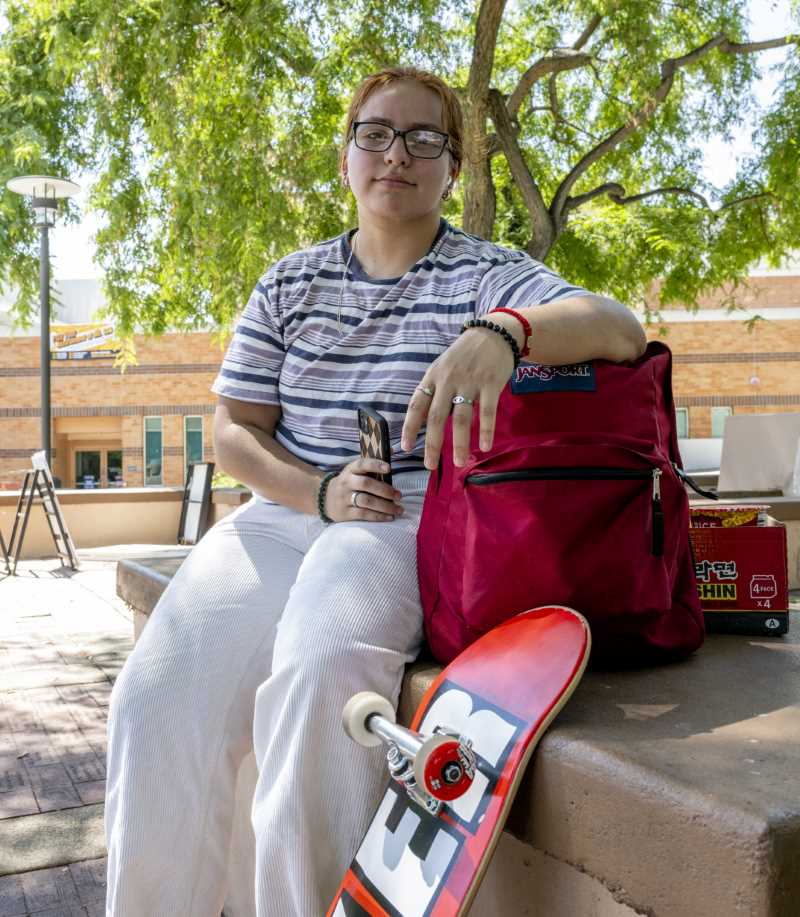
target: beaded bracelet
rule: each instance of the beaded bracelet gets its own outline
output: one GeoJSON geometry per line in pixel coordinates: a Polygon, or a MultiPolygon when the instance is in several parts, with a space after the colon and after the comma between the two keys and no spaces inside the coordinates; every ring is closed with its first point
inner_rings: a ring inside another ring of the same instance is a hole
{"type": "Polygon", "coordinates": [[[317,506],[320,519],[326,524],[331,524],[336,521],[329,517],[325,511],[326,492],[330,481],[340,473],[339,471],[332,471],[325,474],[320,481],[317,497],[317,506]]]}
{"type": "Polygon", "coordinates": [[[514,369],[516,369],[520,361],[521,357],[519,348],[512,334],[499,324],[483,319],[472,319],[465,322],[461,329],[461,333],[472,328],[485,328],[501,335],[507,342],[511,348],[513,354],[514,364],[514,369]]]}
{"type": "Polygon", "coordinates": [[[500,307],[491,311],[489,315],[497,313],[505,313],[511,315],[521,323],[524,331],[524,339],[523,348],[520,354],[521,358],[527,357],[530,353],[528,342],[532,334],[532,329],[530,324],[524,316],[516,310],[506,307],[500,307]]]}

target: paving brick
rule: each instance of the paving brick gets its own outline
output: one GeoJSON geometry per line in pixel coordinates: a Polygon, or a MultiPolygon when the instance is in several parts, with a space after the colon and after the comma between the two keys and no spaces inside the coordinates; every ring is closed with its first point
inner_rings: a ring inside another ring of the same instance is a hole
{"type": "Polygon", "coordinates": [[[104,907],[106,896],[106,885],[107,857],[102,859],[86,861],[70,865],[69,867],[80,901],[85,905],[101,902],[104,907]]]}
{"type": "Polygon", "coordinates": [[[74,787],[70,785],[50,788],[34,788],[33,791],[41,812],[59,811],[65,809],[72,808],[85,804],[74,787]]]}
{"type": "Polygon", "coordinates": [[[17,876],[8,876],[4,877],[0,877],[0,917],[25,917],[27,910],[22,889],[22,885],[17,876]]]}
{"type": "Polygon", "coordinates": [[[79,783],[100,780],[106,778],[105,765],[93,754],[91,760],[79,761],[65,761],[64,765],[70,778],[73,783],[79,783]]]}
{"type": "Polygon", "coordinates": [[[40,767],[28,767],[28,774],[32,786],[36,790],[40,788],[46,789],[71,785],[71,780],[69,774],[66,769],[61,763],[54,765],[47,765],[40,767]]]}
{"type": "Polygon", "coordinates": [[[105,796],[106,780],[101,780],[75,784],[75,788],[83,804],[87,805],[105,802],[105,796]]]}
{"type": "Polygon", "coordinates": [[[30,784],[30,780],[24,768],[20,764],[16,767],[11,769],[0,771],[0,794],[11,792],[30,784]]]}
{"type": "Polygon", "coordinates": [[[0,820],[19,816],[37,814],[39,810],[33,791],[29,785],[10,792],[0,793],[0,820]]]}
{"type": "Polygon", "coordinates": [[[108,707],[113,686],[100,683],[89,687],[87,691],[87,694],[92,697],[99,706],[104,707],[108,707]]]}
{"type": "MultiPolygon", "coordinates": [[[[80,907],[81,903],[70,870],[66,865],[52,868],[38,870],[21,875],[20,877],[26,904],[30,912],[35,913],[46,908],[69,908],[72,904],[80,907]]],[[[69,913],[69,909],[64,912],[69,913]]]]}
{"type": "Polygon", "coordinates": [[[61,750],[55,748],[49,742],[42,743],[41,747],[34,747],[27,751],[20,751],[17,757],[20,764],[24,761],[27,765],[36,767],[60,763],[63,753],[61,750]]]}
{"type": "Polygon", "coordinates": [[[74,904],[61,907],[49,907],[42,911],[31,911],[29,917],[86,917],[86,908],[79,905],[74,904]]]}

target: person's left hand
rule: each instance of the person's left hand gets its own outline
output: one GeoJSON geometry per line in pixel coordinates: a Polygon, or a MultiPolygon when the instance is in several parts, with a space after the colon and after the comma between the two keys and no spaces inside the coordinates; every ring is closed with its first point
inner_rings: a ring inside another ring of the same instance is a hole
{"type": "Polygon", "coordinates": [[[420,428],[426,423],[424,464],[429,471],[437,468],[444,438],[444,425],[452,409],[453,416],[453,452],[455,465],[463,466],[468,458],[473,406],[467,402],[453,405],[452,400],[457,394],[475,402],[474,408],[480,411],[479,448],[483,451],[490,449],[493,442],[497,405],[501,392],[510,379],[514,366],[512,350],[502,336],[491,330],[478,327],[465,331],[430,366],[411,399],[401,435],[401,445],[406,452],[413,449],[420,428]],[[429,395],[422,389],[427,389],[434,394],[429,395]]]}

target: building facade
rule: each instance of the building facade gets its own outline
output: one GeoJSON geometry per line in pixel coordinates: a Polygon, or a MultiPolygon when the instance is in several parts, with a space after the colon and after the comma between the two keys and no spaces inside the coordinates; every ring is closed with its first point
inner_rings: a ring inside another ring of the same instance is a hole
{"type": "MultiPolygon", "coordinates": [[[[662,311],[663,323],[647,325],[648,338],[664,340],[673,352],[673,385],[680,437],[694,438],[722,437],[726,417],[732,414],[752,413],[800,412],[800,271],[753,274],[735,293],[737,309],[729,312],[730,294],[722,292],[704,299],[695,314],[679,308],[662,311]]],[[[645,313],[638,313],[641,320],[646,321],[645,313]]]]}
{"type": "MultiPolygon", "coordinates": [[[[120,372],[109,358],[54,362],[51,367],[52,469],[63,487],[182,485],[189,462],[213,461],[211,421],[216,397],[210,392],[223,352],[207,333],[194,333],[135,339],[139,364],[120,372]]],[[[30,454],[41,446],[39,337],[0,337],[0,483],[7,488],[19,487],[25,469],[30,468],[30,454]]]]}
{"type": "MultiPolygon", "coordinates": [[[[52,361],[52,470],[63,486],[182,486],[189,463],[214,460],[211,425],[216,397],[209,391],[223,354],[219,342],[206,332],[135,338],[138,364],[120,372],[109,358],[52,361]]],[[[724,293],[707,298],[695,315],[681,309],[662,312],[663,323],[647,325],[648,338],[665,340],[674,354],[673,386],[681,436],[696,438],[722,436],[726,417],[737,413],[800,412],[800,273],[755,274],[736,295],[740,309],[729,314],[724,293]],[[760,315],[749,332],[746,321],[760,315]]],[[[40,448],[39,338],[0,328],[0,487],[18,488],[33,452],[40,448]]],[[[78,309],[60,320],[85,321],[89,316],[78,309]]]]}

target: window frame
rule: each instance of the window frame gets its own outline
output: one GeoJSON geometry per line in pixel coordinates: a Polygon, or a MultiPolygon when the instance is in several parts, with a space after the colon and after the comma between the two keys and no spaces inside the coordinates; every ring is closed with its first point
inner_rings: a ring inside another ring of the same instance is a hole
{"type": "Polygon", "coordinates": [[[690,416],[688,407],[676,407],[676,425],[679,438],[690,438],[690,416]],[[679,419],[680,416],[685,417],[685,434],[681,436],[681,431],[680,429],[681,425],[679,419]]]}
{"type": "Polygon", "coordinates": [[[164,476],[164,430],[163,417],[160,415],[145,415],[143,418],[143,465],[142,469],[143,475],[143,486],[163,486],[164,476]],[[148,463],[147,436],[148,432],[152,433],[157,431],[147,431],[147,420],[157,420],[159,423],[160,449],[160,473],[158,481],[148,480],[148,463]]]}
{"type": "Polygon", "coordinates": [[[200,459],[195,463],[202,463],[204,460],[204,430],[203,415],[183,415],[183,442],[184,464],[184,481],[188,480],[189,464],[188,435],[189,432],[195,433],[199,432],[200,436],[200,459]],[[199,431],[189,431],[186,423],[190,420],[200,420],[200,427],[199,431]]]}
{"type": "Polygon", "coordinates": [[[725,422],[723,419],[722,427],[722,431],[718,433],[715,432],[715,418],[721,417],[727,419],[727,417],[733,416],[733,410],[732,406],[726,405],[720,405],[718,406],[712,406],[710,410],[711,431],[711,438],[724,438],[724,430],[725,422]],[[718,413],[723,411],[727,413],[718,413]]]}

